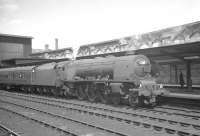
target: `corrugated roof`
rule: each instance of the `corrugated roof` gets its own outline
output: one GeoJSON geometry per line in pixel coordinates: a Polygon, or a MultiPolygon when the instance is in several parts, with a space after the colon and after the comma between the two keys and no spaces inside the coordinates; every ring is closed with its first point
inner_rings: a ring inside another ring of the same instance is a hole
{"type": "Polygon", "coordinates": [[[167,28],[147,33],[135,35],[127,37],[124,37],[107,41],[80,46],[77,56],[80,57],[95,55],[106,54],[111,53],[122,52],[127,51],[144,49],[151,48],[155,48],[159,47],[168,46],[178,45],[191,43],[200,41],[200,21],[196,22],[183,25],[172,27],[167,28]]]}
{"type": "Polygon", "coordinates": [[[52,53],[61,52],[67,50],[71,50],[69,51],[73,52],[73,50],[70,46],[69,48],[65,48],[54,50],[45,51],[32,53],[30,56],[38,55],[48,53],[52,53]]]}
{"type": "Polygon", "coordinates": [[[31,36],[24,36],[20,35],[6,34],[0,33],[0,36],[15,37],[20,38],[26,38],[33,39],[33,37],[31,36]]]}

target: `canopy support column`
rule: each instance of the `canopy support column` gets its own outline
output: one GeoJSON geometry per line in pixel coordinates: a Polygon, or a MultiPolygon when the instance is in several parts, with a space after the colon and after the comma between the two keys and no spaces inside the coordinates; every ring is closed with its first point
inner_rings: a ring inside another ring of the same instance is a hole
{"type": "Polygon", "coordinates": [[[176,63],[174,66],[175,72],[175,83],[178,84],[178,71],[176,63]]]}
{"type": "Polygon", "coordinates": [[[187,71],[186,76],[187,80],[186,78],[187,84],[188,91],[190,91],[192,90],[192,86],[191,73],[191,61],[187,61],[186,64],[186,73],[187,71]]]}

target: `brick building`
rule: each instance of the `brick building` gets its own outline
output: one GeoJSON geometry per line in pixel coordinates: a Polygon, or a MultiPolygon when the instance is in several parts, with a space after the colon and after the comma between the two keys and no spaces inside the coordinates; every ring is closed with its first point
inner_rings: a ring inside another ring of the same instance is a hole
{"type": "Polygon", "coordinates": [[[32,37],[28,36],[13,35],[7,34],[0,34],[0,64],[1,66],[1,61],[7,59],[15,58],[19,58],[28,57],[32,52],[32,37]]]}

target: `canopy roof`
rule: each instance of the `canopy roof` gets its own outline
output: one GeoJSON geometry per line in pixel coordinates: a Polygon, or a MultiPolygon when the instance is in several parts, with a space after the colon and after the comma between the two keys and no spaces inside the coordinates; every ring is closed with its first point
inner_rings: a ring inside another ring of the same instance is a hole
{"type": "Polygon", "coordinates": [[[198,60],[200,56],[200,22],[194,22],[196,23],[185,24],[185,25],[168,28],[161,30],[143,34],[126,37],[121,38],[103,42],[86,45],[81,46],[78,52],[77,57],[79,59],[86,58],[90,58],[100,56],[114,55],[117,56],[124,55],[131,52],[131,53],[136,54],[144,54],[161,63],[165,62],[178,61],[194,60],[198,60]]]}

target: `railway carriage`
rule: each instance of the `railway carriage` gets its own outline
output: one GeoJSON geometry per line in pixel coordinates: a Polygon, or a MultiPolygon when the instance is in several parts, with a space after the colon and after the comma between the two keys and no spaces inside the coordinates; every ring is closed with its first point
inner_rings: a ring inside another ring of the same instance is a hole
{"type": "Polygon", "coordinates": [[[31,78],[32,70],[34,66],[27,66],[23,67],[7,68],[0,69],[0,83],[2,87],[3,85],[3,87],[8,89],[12,88],[25,89],[25,86],[27,86],[31,85],[31,78]]]}
{"type": "Polygon", "coordinates": [[[57,63],[49,63],[47,64],[43,64],[36,67],[34,67],[32,74],[32,84],[34,85],[43,86],[47,85],[45,86],[55,86],[56,74],[56,73],[54,69],[54,68],[56,64],[57,63]]]}
{"type": "Polygon", "coordinates": [[[32,91],[34,91],[41,94],[44,93],[50,93],[56,95],[55,86],[55,82],[57,77],[56,75],[55,68],[56,64],[54,61],[53,63],[49,63],[36,66],[32,69],[32,78],[31,76],[32,80],[31,84],[32,86],[32,91]]]}
{"type": "Polygon", "coordinates": [[[6,85],[11,84],[12,78],[11,69],[13,68],[9,68],[7,69],[0,69],[0,84],[2,89],[5,89],[6,87],[6,85]]]}

